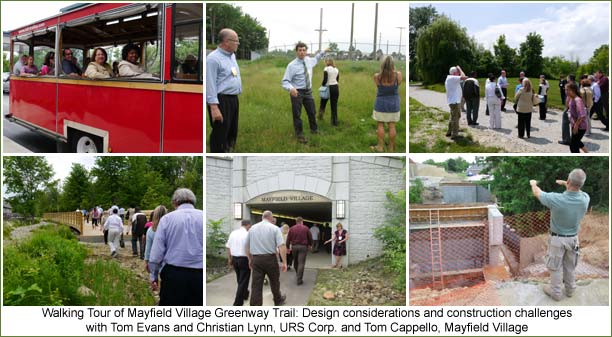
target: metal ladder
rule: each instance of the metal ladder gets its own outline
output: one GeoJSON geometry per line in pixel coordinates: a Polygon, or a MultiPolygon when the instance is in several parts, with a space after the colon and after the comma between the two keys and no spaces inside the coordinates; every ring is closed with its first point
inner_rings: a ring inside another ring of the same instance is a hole
{"type": "Polygon", "coordinates": [[[431,257],[432,287],[436,290],[444,289],[444,284],[442,264],[442,254],[440,220],[440,214],[438,209],[429,209],[430,231],[430,247],[431,257]]]}

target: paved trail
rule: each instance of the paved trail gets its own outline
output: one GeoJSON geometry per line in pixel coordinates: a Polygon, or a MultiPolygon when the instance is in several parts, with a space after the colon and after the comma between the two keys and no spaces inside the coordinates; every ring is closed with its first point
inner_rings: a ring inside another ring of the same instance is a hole
{"type": "MultiPolygon", "coordinates": [[[[531,138],[518,139],[517,118],[510,101],[506,105],[507,111],[502,113],[502,128],[498,130],[488,130],[489,116],[485,115],[486,103],[481,99],[478,121],[481,125],[475,126],[469,126],[469,131],[473,136],[474,140],[478,141],[481,145],[492,146],[503,148],[505,152],[516,153],[570,153],[569,147],[557,143],[561,138],[561,127],[562,111],[549,108],[546,121],[539,120],[538,106],[534,107],[531,123],[531,138]]],[[[609,153],[609,145],[610,141],[608,132],[603,131],[604,127],[600,121],[592,120],[592,135],[583,137],[583,142],[590,152],[603,153],[609,153]]],[[[444,111],[450,111],[446,101],[446,94],[424,89],[417,86],[409,86],[409,97],[413,98],[426,106],[438,108],[444,111]]],[[[460,128],[468,128],[465,113],[461,113],[460,128]]]]}

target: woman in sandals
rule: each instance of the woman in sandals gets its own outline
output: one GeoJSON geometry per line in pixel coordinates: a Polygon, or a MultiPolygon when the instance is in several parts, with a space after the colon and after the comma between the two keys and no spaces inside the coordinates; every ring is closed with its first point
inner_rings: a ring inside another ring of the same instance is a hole
{"type": "Polygon", "coordinates": [[[385,131],[384,124],[387,123],[389,131],[389,144],[388,148],[389,152],[395,152],[395,146],[396,132],[395,123],[399,121],[400,117],[400,107],[399,86],[402,81],[402,76],[401,72],[395,70],[392,56],[385,56],[381,64],[381,71],[375,74],[373,79],[377,86],[377,93],[372,118],[377,121],[377,137],[378,141],[377,146],[371,146],[371,151],[384,152],[384,143],[385,131]]]}

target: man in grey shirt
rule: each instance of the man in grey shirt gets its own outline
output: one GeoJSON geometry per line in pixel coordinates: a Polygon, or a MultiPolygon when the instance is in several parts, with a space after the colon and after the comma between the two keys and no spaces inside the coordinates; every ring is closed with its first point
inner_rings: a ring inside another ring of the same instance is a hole
{"type": "Polygon", "coordinates": [[[566,190],[562,193],[544,192],[538,187],[536,180],[529,180],[534,196],[551,211],[550,226],[550,234],[546,264],[551,276],[551,285],[544,287],[544,292],[554,300],[559,302],[562,298],[562,282],[565,286],[565,293],[567,297],[573,297],[576,288],[575,271],[579,254],[579,246],[578,235],[580,223],[588,208],[590,198],[588,194],[580,190],[584,184],[587,175],[580,169],[575,169],[569,173],[567,181],[557,180],[557,184],[565,186],[566,190]]]}
{"type": "Polygon", "coordinates": [[[299,142],[305,144],[307,141],[303,134],[301,115],[302,106],[304,106],[308,117],[311,133],[318,134],[318,129],[316,120],[314,99],[312,93],[312,70],[318,62],[325,54],[325,52],[319,52],[313,57],[307,56],[307,45],[302,42],[298,42],[295,47],[296,54],[296,58],[288,64],[282,80],[282,87],[290,93],[295,134],[299,142]]]}
{"type": "Polygon", "coordinates": [[[246,242],[246,253],[249,260],[249,265],[252,271],[252,277],[250,306],[261,306],[263,303],[263,287],[264,279],[267,275],[270,282],[270,286],[276,307],[285,303],[286,296],[281,294],[280,287],[280,275],[277,257],[277,248],[282,261],[282,271],[286,272],[287,268],[286,257],[286,248],[284,244],[280,228],[272,224],[273,216],[271,211],[267,210],[263,212],[262,221],[252,226],[249,231],[246,242]]]}

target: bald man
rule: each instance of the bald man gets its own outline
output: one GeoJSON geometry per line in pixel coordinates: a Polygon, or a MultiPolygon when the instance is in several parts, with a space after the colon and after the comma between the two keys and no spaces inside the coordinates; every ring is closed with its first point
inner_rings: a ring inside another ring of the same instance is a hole
{"type": "Polygon", "coordinates": [[[551,211],[550,224],[550,234],[549,245],[546,260],[546,265],[550,272],[551,284],[542,290],[555,301],[560,301],[562,297],[562,283],[565,287],[565,294],[568,298],[573,296],[576,288],[575,273],[579,252],[578,234],[581,221],[585,215],[590,201],[589,195],[581,190],[587,177],[582,169],[574,169],[568,176],[567,181],[557,180],[557,184],[564,186],[566,190],[562,193],[544,192],[538,187],[536,180],[529,180],[534,196],[551,211]]]}
{"type": "Polygon", "coordinates": [[[242,91],[240,72],[236,59],[235,53],[240,43],[236,32],[227,28],[221,30],[218,35],[218,48],[207,56],[206,93],[207,106],[212,130],[210,137],[210,151],[214,153],[222,153],[231,152],[235,146],[238,131],[239,102],[238,97],[242,91]]]}

